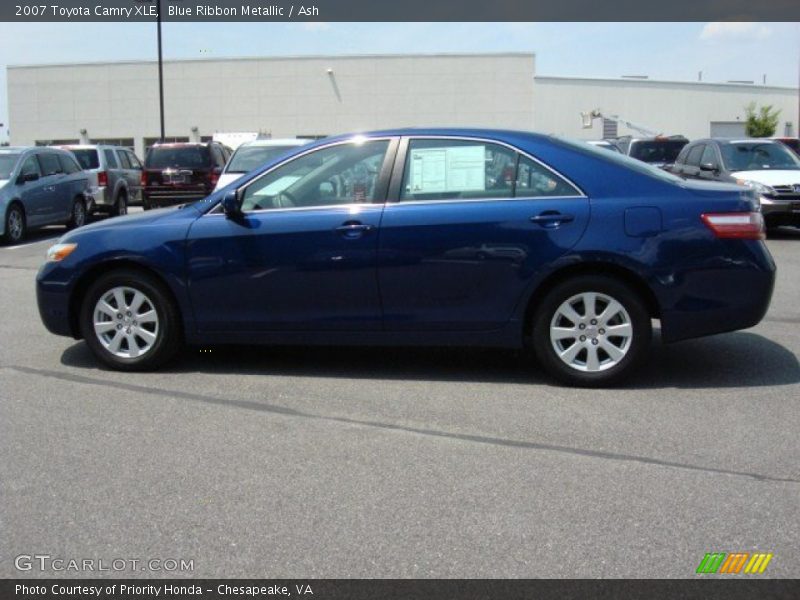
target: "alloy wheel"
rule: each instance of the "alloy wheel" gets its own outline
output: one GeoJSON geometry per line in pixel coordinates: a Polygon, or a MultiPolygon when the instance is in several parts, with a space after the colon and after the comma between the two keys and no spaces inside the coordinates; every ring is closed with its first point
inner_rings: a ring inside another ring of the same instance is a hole
{"type": "Polygon", "coordinates": [[[158,338],[159,330],[159,319],[155,306],[149,297],[133,287],[119,286],[109,290],[98,299],[93,312],[93,325],[96,336],[105,349],[115,356],[122,358],[138,358],[151,351],[158,338]]]}
{"type": "Polygon", "coordinates": [[[585,372],[597,372],[609,369],[620,363],[628,353],[633,340],[633,325],[630,315],[621,303],[609,295],[596,292],[584,292],[573,296],[562,303],[555,312],[550,324],[550,339],[552,346],[560,360],[573,369],[585,372]]]}

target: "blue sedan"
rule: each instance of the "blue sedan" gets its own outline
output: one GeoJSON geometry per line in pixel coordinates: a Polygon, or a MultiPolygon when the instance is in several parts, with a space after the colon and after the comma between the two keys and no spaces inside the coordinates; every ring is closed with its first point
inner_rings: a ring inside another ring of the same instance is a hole
{"type": "Polygon", "coordinates": [[[36,280],[40,316],[50,332],[85,340],[98,359],[118,370],[156,369],[174,356],[183,344],[329,344],[472,346],[532,349],[540,364],[553,376],[568,384],[588,386],[612,385],[632,373],[647,355],[654,318],[659,320],[665,342],[752,327],[768,310],[776,269],[764,242],[763,221],[751,190],[740,186],[686,181],[623,156],[551,136],[515,131],[443,129],[408,129],[324,139],[280,157],[194,204],[96,223],[69,233],[50,249],[36,280]]]}

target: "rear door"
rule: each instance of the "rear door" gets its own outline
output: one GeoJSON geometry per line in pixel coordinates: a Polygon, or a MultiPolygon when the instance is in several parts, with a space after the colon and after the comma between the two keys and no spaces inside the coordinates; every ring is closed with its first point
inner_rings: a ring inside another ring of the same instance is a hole
{"type": "Polygon", "coordinates": [[[515,149],[487,140],[444,137],[430,138],[404,138],[398,155],[392,186],[381,223],[378,277],[384,314],[384,328],[395,331],[452,330],[497,330],[507,323],[533,275],[541,266],[553,261],[577,243],[589,220],[589,201],[576,186],[533,157],[519,154],[515,149]]]}

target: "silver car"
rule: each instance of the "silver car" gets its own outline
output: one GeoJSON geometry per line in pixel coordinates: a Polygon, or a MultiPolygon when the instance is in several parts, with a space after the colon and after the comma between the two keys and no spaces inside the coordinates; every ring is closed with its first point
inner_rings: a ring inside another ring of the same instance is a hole
{"type": "Polygon", "coordinates": [[[89,212],[104,212],[114,216],[127,214],[128,204],[142,204],[142,164],[132,151],[124,147],[105,145],[68,145],[58,147],[72,152],[84,170],[89,174],[90,186],[90,199],[89,212]]]}
{"type": "Polygon", "coordinates": [[[74,156],[63,150],[41,147],[0,147],[0,236],[4,242],[12,244],[23,240],[28,229],[53,224],[65,224],[71,228],[82,226],[86,222],[89,184],[87,174],[82,171],[74,156]]]}

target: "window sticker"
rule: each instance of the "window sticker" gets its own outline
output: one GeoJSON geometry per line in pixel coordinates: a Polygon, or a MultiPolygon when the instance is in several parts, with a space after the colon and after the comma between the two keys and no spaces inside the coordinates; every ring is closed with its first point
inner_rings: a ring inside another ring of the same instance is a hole
{"type": "Polygon", "coordinates": [[[482,145],[435,148],[412,149],[411,153],[409,181],[407,185],[407,192],[413,194],[425,194],[447,192],[481,191],[486,189],[485,147],[482,145]]]}

